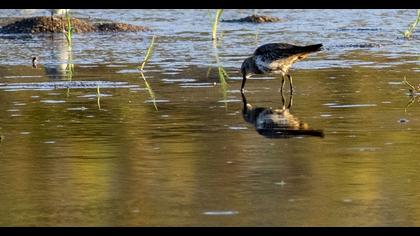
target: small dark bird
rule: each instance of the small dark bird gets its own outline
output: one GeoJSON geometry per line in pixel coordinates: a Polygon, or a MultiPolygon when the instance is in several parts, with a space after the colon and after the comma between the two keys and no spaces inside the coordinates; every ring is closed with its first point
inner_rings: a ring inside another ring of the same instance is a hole
{"type": "Polygon", "coordinates": [[[37,57],[32,57],[32,66],[33,68],[37,68],[37,57]]]}
{"type": "Polygon", "coordinates": [[[282,82],[281,91],[283,91],[285,80],[285,75],[289,78],[291,94],[293,90],[292,78],[288,72],[292,64],[307,57],[309,53],[316,52],[321,50],[322,44],[318,44],[306,46],[299,46],[283,43],[268,43],[257,48],[252,56],[244,60],[241,67],[241,71],[243,78],[241,88],[241,92],[243,93],[245,84],[247,78],[254,74],[263,74],[267,73],[280,74],[282,75],[282,82]]]}

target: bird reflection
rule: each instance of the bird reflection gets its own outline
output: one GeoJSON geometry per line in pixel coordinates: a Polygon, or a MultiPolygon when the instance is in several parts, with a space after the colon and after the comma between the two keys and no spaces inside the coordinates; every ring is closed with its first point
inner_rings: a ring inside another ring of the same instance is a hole
{"type": "Polygon", "coordinates": [[[293,95],[290,93],[289,103],[286,105],[283,93],[281,93],[282,103],[282,107],[277,109],[262,107],[253,107],[249,102],[248,104],[244,93],[241,93],[243,102],[243,116],[244,120],[254,125],[259,134],[269,138],[289,138],[297,136],[309,136],[324,137],[324,134],[322,130],[311,129],[307,123],[301,121],[296,117],[290,113],[290,108],[292,107],[293,99],[293,95]]]}
{"type": "Polygon", "coordinates": [[[52,39],[52,43],[50,51],[47,62],[44,65],[45,70],[47,77],[51,80],[60,80],[67,79],[69,70],[73,67],[72,60],[72,52],[67,46],[63,40],[52,39]]]}

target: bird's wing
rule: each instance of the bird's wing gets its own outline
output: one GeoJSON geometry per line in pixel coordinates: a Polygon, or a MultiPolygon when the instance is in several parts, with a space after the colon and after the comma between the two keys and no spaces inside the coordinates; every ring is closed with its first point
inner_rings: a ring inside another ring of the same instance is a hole
{"type": "Polygon", "coordinates": [[[301,52],[302,47],[289,44],[281,43],[271,43],[260,46],[256,49],[254,53],[254,56],[260,56],[264,57],[265,60],[273,61],[286,58],[290,56],[301,52]]]}

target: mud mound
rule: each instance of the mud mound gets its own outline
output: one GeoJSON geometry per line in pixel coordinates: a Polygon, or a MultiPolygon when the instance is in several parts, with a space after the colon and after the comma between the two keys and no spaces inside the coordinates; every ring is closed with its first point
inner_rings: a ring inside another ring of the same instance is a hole
{"type": "Polygon", "coordinates": [[[149,29],[144,27],[127,24],[121,23],[96,23],[94,26],[96,27],[97,31],[106,32],[132,32],[145,31],[149,31],[149,29]]]}
{"type": "MultiPolygon", "coordinates": [[[[66,26],[67,22],[65,18],[58,17],[54,17],[53,21],[50,17],[40,16],[42,17],[34,17],[22,19],[10,24],[4,26],[0,29],[0,33],[35,33],[58,32],[62,33],[66,26]]],[[[83,19],[71,18],[71,23],[75,33],[92,32],[129,32],[150,31],[150,29],[146,27],[132,25],[121,23],[116,23],[112,22],[108,23],[93,23],[83,19]]]]}
{"type": "Polygon", "coordinates": [[[280,20],[280,18],[268,16],[258,15],[252,15],[244,18],[228,20],[222,20],[222,22],[231,22],[248,23],[262,23],[275,22],[279,22],[280,20]]]}

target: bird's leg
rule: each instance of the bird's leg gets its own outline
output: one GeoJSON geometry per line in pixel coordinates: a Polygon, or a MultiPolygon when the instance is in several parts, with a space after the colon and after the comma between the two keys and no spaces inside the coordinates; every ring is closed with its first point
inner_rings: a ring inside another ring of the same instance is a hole
{"type": "Polygon", "coordinates": [[[283,90],[281,90],[281,95],[282,105],[282,109],[285,109],[285,99],[283,94],[283,90]]]}
{"type": "Polygon", "coordinates": [[[283,97],[283,90],[285,82],[284,74],[282,74],[281,90],[281,93],[283,97]]]}
{"type": "Polygon", "coordinates": [[[289,77],[290,87],[290,94],[293,94],[293,87],[292,78],[290,74],[287,74],[288,79],[289,77]]]}
{"type": "Polygon", "coordinates": [[[292,107],[293,101],[293,95],[294,94],[290,93],[289,100],[289,104],[287,108],[290,109],[292,107]]]}
{"type": "Polygon", "coordinates": [[[244,91],[244,87],[246,82],[246,78],[247,79],[245,74],[244,73],[242,82],[241,87],[241,93],[245,92],[244,91]]]}

